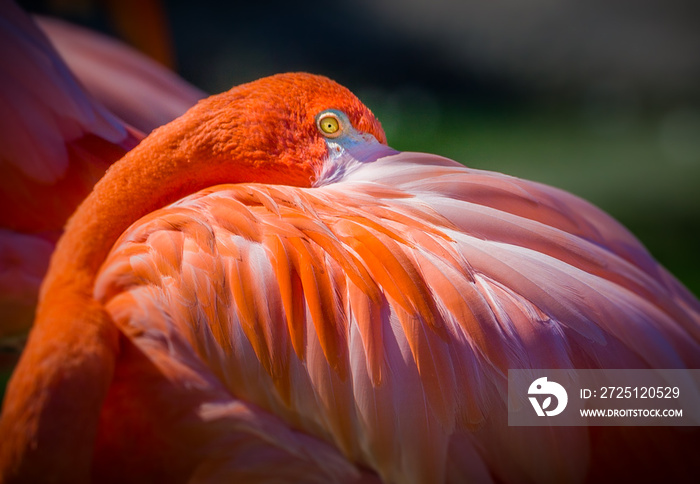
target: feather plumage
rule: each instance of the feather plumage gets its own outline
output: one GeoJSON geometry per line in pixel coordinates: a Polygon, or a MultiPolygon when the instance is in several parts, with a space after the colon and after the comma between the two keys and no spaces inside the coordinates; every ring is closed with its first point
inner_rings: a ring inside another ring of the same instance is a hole
{"type": "Polygon", "coordinates": [[[458,470],[465,452],[484,469],[494,465],[494,456],[505,452],[511,468],[533,477],[571,480],[583,469],[589,441],[585,430],[545,437],[548,430],[494,429],[493,421],[503,421],[507,368],[696,367],[700,362],[700,339],[688,331],[700,323],[698,311],[686,312],[678,302],[695,303],[659,276],[661,269],[625,230],[584,201],[542,185],[450,164],[431,155],[405,153],[380,159],[337,181],[310,189],[259,185],[227,185],[204,190],[150,215],[130,228],[116,244],[98,276],[95,297],[103,302],[119,327],[146,356],[155,343],[169,347],[169,357],[221,383],[232,401],[240,397],[281,418],[292,426],[337,446],[347,458],[375,469],[386,482],[440,482],[458,470]],[[533,468],[520,454],[524,445],[508,443],[520,431],[554,453],[584,452],[547,472],[533,468]]]}

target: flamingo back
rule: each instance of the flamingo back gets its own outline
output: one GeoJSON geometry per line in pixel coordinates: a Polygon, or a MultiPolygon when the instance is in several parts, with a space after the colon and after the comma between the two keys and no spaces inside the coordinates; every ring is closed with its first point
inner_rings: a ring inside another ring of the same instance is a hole
{"type": "MultiPolygon", "coordinates": [[[[311,188],[250,184],[222,185],[203,190],[141,219],[122,235],[99,273],[94,291],[139,357],[149,361],[165,390],[152,397],[184,402],[176,412],[160,416],[157,405],[144,404],[154,422],[193,439],[192,419],[207,419],[207,409],[247,404],[279,418],[290,428],[339,449],[344,459],[375,470],[385,482],[451,482],[500,480],[577,481],[584,477],[593,457],[596,432],[585,429],[515,428],[506,426],[507,372],[508,368],[686,368],[700,365],[700,308],[697,301],[645,251],[631,234],[605,214],[579,198],[550,187],[491,172],[472,170],[437,156],[403,152],[369,163],[327,184],[311,188]]],[[[118,444],[114,434],[136,411],[121,394],[141,394],[128,389],[142,385],[137,373],[114,384],[102,414],[111,437],[102,439],[105,449],[118,444]]],[[[203,426],[209,447],[232,435],[203,426]]],[[[236,453],[220,454],[218,465],[229,469],[236,453]]],[[[236,418],[214,413],[217,421],[233,422],[236,418]]]]}

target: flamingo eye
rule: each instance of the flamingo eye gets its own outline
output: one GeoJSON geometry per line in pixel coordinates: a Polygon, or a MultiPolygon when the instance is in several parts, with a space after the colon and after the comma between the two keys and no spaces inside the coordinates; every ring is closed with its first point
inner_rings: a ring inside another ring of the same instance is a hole
{"type": "Polygon", "coordinates": [[[317,121],[317,126],[321,133],[325,136],[331,138],[335,138],[341,134],[341,124],[338,118],[338,116],[331,112],[325,112],[318,116],[317,121]]]}

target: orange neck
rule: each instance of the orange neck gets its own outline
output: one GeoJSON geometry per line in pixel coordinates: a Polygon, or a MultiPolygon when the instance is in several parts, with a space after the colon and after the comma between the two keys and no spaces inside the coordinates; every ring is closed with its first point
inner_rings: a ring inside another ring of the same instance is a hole
{"type": "Polygon", "coordinates": [[[84,291],[90,291],[99,268],[120,235],[136,220],[185,196],[207,187],[225,183],[256,182],[310,187],[315,176],[312,164],[294,164],[259,151],[251,153],[245,151],[245,141],[241,148],[230,140],[245,139],[247,126],[227,125],[224,142],[221,130],[212,127],[217,121],[211,106],[221,101],[217,96],[201,102],[182,117],[156,131],[109,169],[68,222],[64,235],[58,244],[42,288],[42,299],[51,292],[63,293],[66,289],[76,291],[88,296],[84,291]]]}

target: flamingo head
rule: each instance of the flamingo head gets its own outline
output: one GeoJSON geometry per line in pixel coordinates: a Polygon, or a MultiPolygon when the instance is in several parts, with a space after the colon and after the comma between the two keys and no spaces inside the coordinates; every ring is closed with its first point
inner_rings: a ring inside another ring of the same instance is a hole
{"type": "Polygon", "coordinates": [[[240,180],[301,186],[311,186],[322,178],[327,179],[333,167],[353,161],[366,161],[386,153],[386,136],[379,122],[368,108],[346,88],[325,77],[303,73],[289,73],[276,75],[238,86],[228,91],[201,101],[175,123],[183,124],[187,136],[182,137],[180,149],[188,152],[188,159],[207,158],[219,161],[228,159],[234,161],[238,170],[250,168],[255,174],[255,180],[240,180]]]}

